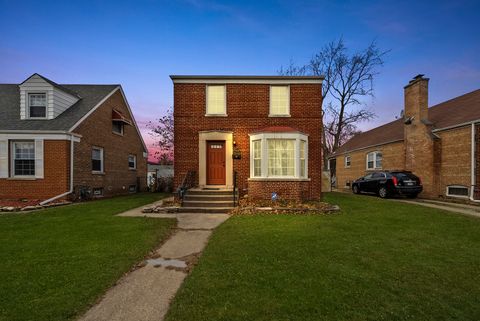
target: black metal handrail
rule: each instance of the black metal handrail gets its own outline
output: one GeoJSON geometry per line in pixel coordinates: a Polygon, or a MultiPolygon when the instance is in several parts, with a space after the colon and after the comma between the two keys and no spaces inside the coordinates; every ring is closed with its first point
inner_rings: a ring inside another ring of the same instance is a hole
{"type": "Polygon", "coordinates": [[[189,171],[188,170],[183,180],[181,185],[178,190],[179,199],[180,199],[182,206],[183,204],[184,197],[186,193],[190,188],[194,187],[195,183],[196,172],[192,170],[189,171]]]}
{"type": "Polygon", "coordinates": [[[233,206],[235,207],[237,203],[236,201],[236,197],[237,181],[237,171],[234,171],[233,174],[233,206]]]}

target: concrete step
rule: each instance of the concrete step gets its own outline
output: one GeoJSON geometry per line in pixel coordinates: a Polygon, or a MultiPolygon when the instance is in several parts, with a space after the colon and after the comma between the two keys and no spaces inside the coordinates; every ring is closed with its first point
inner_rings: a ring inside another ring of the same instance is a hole
{"type": "MultiPolygon", "coordinates": [[[[190,189],[187,191],[187,195],[231,195],[233,194],[233,190],[231,189],[221,189],[217,190],[205,189],[200,189],[196,188],[194,189],[190,189]]],[[[238,190],[236,192],[238,195],[238,190]]]]}
{"type": "MultiPolygon", "coordinates": [[[[185,201],[233,201],[233,196],[231,195],[191,195],[187,194],[184,198],[185,201]]],[[[238,199],[238,194],[236,197],[237,201],[238,199]]]]}
{"type": "Polygon", "coordinates": [[[221,201],[198,201],[184,200],[183,203],[182,207],[198,207],[209,208],[228,207],[233,207],[233,200],[221,201]]]}
{"type": "Polygon", "coordinates": [[[228,213],[231,209],[232,211],[233,207],[220,207],[214,208],[194,207],[182,207],[178,209],[179,214],[180,213],[228,213]]]}

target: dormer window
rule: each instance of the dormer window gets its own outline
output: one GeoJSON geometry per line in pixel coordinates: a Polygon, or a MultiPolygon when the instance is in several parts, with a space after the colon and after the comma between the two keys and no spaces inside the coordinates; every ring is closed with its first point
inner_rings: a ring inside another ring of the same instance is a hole
{"type": "Polygon", "coordinates": [[[46,118],[47,114],[47,104],[46,93],[29,93],[28,96],[28,104],[29,108],[28,110],[29,114],[29,118],[46,118]]]}

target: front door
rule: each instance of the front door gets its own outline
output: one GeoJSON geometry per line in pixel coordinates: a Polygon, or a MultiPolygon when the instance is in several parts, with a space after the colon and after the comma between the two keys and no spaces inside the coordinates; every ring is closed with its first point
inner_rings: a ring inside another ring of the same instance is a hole
{"type": "Polygon", "coordinates": [[[225,185],[226,176],[225,163],[225,141],[207,141],[207,185],[225,185]]]}

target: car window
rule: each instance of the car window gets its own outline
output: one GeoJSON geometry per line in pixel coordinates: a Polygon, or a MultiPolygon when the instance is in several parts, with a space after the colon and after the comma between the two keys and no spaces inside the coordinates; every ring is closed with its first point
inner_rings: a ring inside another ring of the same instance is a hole
{"type": "Polygon", "coordinates": [[[393,175],[399,179],[417,179],[417,176],[413,175],[415,174],[408,173],[396,172],[391,174],[393,175]]]}
{"type": "Polygon", "coordinates": [[[365,176],[364,179],[371,179],[372,178],[372,174],[369,174],[365,176]]]}
{"type": "Polygon", "coordinates": [[[383,178],[385,177],[383,173],[374,173],[372,177],[375,178],[383,178]]]}

